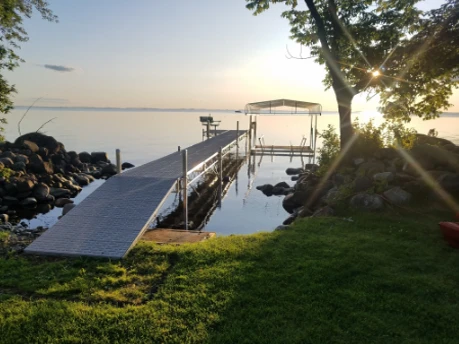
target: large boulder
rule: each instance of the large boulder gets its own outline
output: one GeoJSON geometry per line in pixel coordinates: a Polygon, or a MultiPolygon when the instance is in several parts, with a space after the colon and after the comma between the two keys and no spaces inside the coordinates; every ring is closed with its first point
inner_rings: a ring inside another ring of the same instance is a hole
{"type": "Polygon", "coordinates": [[[24,207],[35,207],[37,205],[37,201],[36,199],[32,197],[28,197],[28,198],[23,199],[19,204],[24,207]]]}
{"type": "Polygon", "coordinates": [[[17,146],[23,146],[25,141],[29,141],[35,143],[39,147],[43,147],[47,149],[50,154],[55,154],[61,150],[62,146],[57,140],[50,136],[41,133],[35,132],[33,133],[29,133],[21,136],[16,139],[14,143],[17,146]]]}
{"type": "Polygon", "coordinates": [[[270,184],[263,184],[265,185],[260,185],[255,188],[260,191],[264,194],[269,197],[273,195],[273,192],[274,186],[270,184]]]}
{"type": "Polygon", "coordinates": [[[307,201],[310,195],[309,193],[302,191],[296,191],[296,192],[289,194],[285,196],[282,203],[283,207],[288,213],[293,214],[294,210],[304,205],[307,201]]]}
{"type": "Polygon", "coordinates": [[[39,184],[35,185],[33,192],[33,196],[39,201],[44,202],[48,200],[48,198],[50,191],[49,187],[45,184],[43,183],[37,183],[39,184]]]}
{"type": "Polygon", "coordinates": [[[91,163],[92,157],[91,159],[91,154],[90,154],[87,152],[82,152],[78,154],[78,156],[81,162],[84,163],[91,163]]]}
{"type": "Polygon", "coordinates": [[[379,195],[375,194],[359,193],[351,198],[350,202],[350,206],[357,209],[365,211],[373,211],[380,210],[384,208],[384,203],[382,199],[379,195]]]}
{"type": "Polygon", "coordinates": [[[101,174],[105,176],[109,176],[109,177],[117,174],[116,166],[112,164],[107,164],[109,165],[104,166],[101,171],[101,174]]]}
{"type": "Polygon", "coordinates": [[[378,182],[382,182],[389,183],[393,181],[394,179],[394,174],[391,172],[381,172],[383,173],[378,173],[373,176],[373,179],[378,182]]]}
{"type": "Polygon", "coordinates": [[[50,195],[51,195],[57,199],[60,198],[69,198],[72,196],[72,192],[70,190],[62,188],[52,188],[54,187],[50,188],[50,195]]]}
{"type": "Polygon", "coordinates": [[[357,176],[354,182],[354,191],[358,193],[366,190],[372,187],[373,185],[373,181],[368,177],[364,175],[365,176],[357,176]]]}
{"type": "Polygon", "coordinates": [[[128,162],[124,162],[123,164],[122,162],[121,168],[122,166],[122,170],[123,170],[135,167],[134,165],[128,162]]]}
{"type": "Polygon", "coordinates": [[[31,192],[34,187],[34,182],[31,180],[23,180],[17,182],[17,187],[18,193],[31,192]]]}
{"type": "Polygon", "coordinates": [[[459,155],[453,152],[443,149],[439,147],[427,144],[416,145],[411,151],[410,154],[414,160],[413,165],[409,160],[403,169],[408,173],[413,174],[417,174],[416,165],[421,167],[425,170],[437,170],[439,169],[459,173],[459,155]]]}
{"type": "Polygon", "coordinates": [[[453,144],[452,142],[446,139],[441,138],[432,136],[430,136],[423,134],[416,134],[416,145],[420,145],[427,144],[437,146],[442,146],[446,145],[453,144]]]}
{"type": "Polygon", "coordinates": [[[383,193],[384,197],[393,204],[397,205],[401,205],[406,204],[410,202],[412,198],[412,195],[408,192],[404,190],[397,186],[388,190],[383,193]]]}
{"type": "Polygon", "coordinates": [[[457,195],[459,194],[459,174],[445,174],[439,178],[438,182],[443,189],[452,194],[457,195]]]}
{"type": "Polygon", "coordinates": [[[0,162],[3,166],[7,168],[11,168],[14,164],[12,159],[7,157],[2,157],[4,158],[0,158],[0,162]]]}
{"type": "Polygon", "coordinates": [[[109,163],[109,161],[108,156],[106,152],[92,152],[91,155],[91,162],[94,163],[102,162],[109,163]]]}
{"type": "Polygon", "coordinates": [[[302,168],[287,168],[286,170],[286,174],[289,175],[298,175],[305,172],[304,171],[302,168]]]}
{"type": "Polygon", "coordinates": [[[29,158],[29,162],[28,167],[32,172],[39,174],[50,174],[50,175],[54,173],[52,166],[49,162],[44,162],[41,156],[36,154],[32,154],[29,158]]]}
{"type": "Polygon", "coordinates": [[[379,161],[368,161],[370,162],[365,162],[360,165],[357,170],[357,175],[362,176],[372,176],[378,173],[385,172],[385,166],[383,162],[379,161]]]}

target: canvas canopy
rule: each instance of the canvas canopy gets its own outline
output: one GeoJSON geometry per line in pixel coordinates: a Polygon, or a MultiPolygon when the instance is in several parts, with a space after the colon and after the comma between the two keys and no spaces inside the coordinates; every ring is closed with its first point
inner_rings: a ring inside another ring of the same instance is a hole
{"type": "Polygon", "coordinates": [[[321,104],[317,103],[307,102],[295,100],[283,99],[278,99],[276,100],[271,100],[246,104],[245,109],[245,114],[319,114],[320,116],[322,109],[321,104]],[[285,110],[278,110],[279,107],[289,107],[291,111],[285,110]]]}

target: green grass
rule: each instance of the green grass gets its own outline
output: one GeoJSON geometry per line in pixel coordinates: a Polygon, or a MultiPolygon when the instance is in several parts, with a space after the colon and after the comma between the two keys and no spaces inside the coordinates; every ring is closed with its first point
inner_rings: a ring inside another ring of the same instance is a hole
{"type": "Polygon", "coordinates": [[[21,256],[0,259],[0,343],[407,343],[458,343],[459,334],[459,251],[448,247],[441,237],[437,223],[442,218],[434,215],[399,216],[383,214],[373,215],[352,215],[353,222],[338,218],[326,219],[308,219],[299,223],[290,231],[219,238],[203,243],[177,247],[140,243],[122,263],[88,259],[40,259],[21,256]]]}

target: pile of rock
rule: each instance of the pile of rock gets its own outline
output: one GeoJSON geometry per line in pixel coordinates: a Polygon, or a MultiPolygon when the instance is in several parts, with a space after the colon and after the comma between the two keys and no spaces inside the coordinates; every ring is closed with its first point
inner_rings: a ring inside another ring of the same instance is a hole
{"type": "Polygon", "coordinates": [[[375,211],[384,209],[387,204],[395,206],[403,206],[409,204],[412,200],[442,202],[441,194],[446,194],[459,199],[459,147],[447,140],[418,135],[417,143],[412,150],[407,152],[389,148],[382,148],[375,151],[371,157],[357,157],[353,160],[352,165],[341,167],[339,173],[334,173],[326,180],[315,175],[318,165],[307,165],[305,169],[287,169],[286,173],[290,175],[295,174],[292,178],[296,183],[293,188],[285,188],[282,192],[272,192],[278,188],[267,185],[258,188],[268,195],[284,195],[283,208],[292,215],[283,224],[291,224],[297,217],[318,216],[329,216],[334,214],[334,207],[339,204],[366,211],[375,211]]]}
{"type": "Polygon", "coordinates": [[[110,161],[105,152],[94,152],[90,154],[86,152],[78,153],[71,151],[67,152],[63,144],[51,137],[40,133],[31,133],[20,136],[14,143],[6,142],[0,142],[0,214],[14,214],[17,209],[34,209],[38,212],[44,213],[48,211],[54,206],[63,206],[67,202],[59,200],[75,197],[83,187],[100,178],[106,179],[116,174],[116,167],[110,161]]]}
{"type": "Polygon", "coordinates": [[[2,215],[0,219],[4,222],[0,226],[0,231],[8,233],[8,237],[0,242],[0,255],[9,254],[7,253],[14,252],[19,253],[23,251],[25,247],[29,245],[32,241],[42,233],[48,229],[45,227],[30,228],[24,223],[20,223],[14,225],[8,222],[8,215],[2,215]]]}

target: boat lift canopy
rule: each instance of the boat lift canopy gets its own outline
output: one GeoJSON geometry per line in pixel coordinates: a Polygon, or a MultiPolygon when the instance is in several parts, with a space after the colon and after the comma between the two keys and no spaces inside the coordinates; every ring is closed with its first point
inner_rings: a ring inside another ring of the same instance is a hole
{"type": "Polygon", "coordinates": [[[304,136],[299,146],[292,146],[288,147],[284,146],[264,145],[264,138],[260,138],[260,143],[258,146],[254,143],[254,149],[250,150],[255,154],[259,153],[264,155],[267,151],[271,151],[271,155],[280,155],[284,154],[286,150],[292,155],[297,152],[302,156],[304,155],[312,157],[315,164],[315,159],[317,135],[317,117],[321,115],[322,109],[322,104],[295,100],[283,99],[279,99],[275,100],[271,100],[246,104],[245,109],[245,114],[250,116],[250,134],[253,127],[254,131],[254,140],[256,143],[257,137],[256,131],[257,125],[257,115],[308,115],[311,117],[310,126],[309,146],[306,146],[306,139],[304,136]],[[277,109],[280,107],[290,107],[290,111],[283,109],[277,109]],[[255,122],[252,122],[252,115],[255,115],[255,122]],[[270,150],[266,148],[270,146],[270,150]]]}
{"type": "Polygon", "coordinates": [[[279,99],[275,100],[271,100],[246,104],[245,109],[245,114],[267,114],[265,115],[274,114],[279,115],[286,114],[284,115],[301,114],[310,114],[321,115],[322,109],[321,104],[317,103],[285,99],[279,99]],[[290,107],[291,111],[282,110],[280,111],[276,111],[278,107],[290,107]]]}

